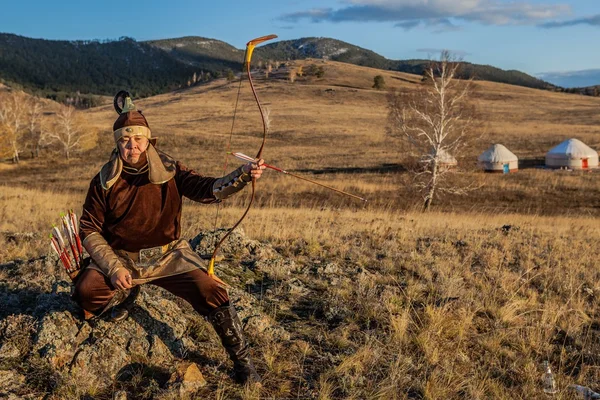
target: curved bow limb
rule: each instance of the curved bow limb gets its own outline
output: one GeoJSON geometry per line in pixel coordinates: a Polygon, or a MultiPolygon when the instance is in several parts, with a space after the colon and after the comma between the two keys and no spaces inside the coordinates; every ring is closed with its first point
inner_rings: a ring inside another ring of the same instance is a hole
{"type": "MultiPolygon", "coordinates": [[[[260,43],[277,38],[277,35],[272,34],[250,40],[246,45],[246,51],[244,59],[248,80],[260,113],[263,125],[263,136],[261,145],[255,158],[258,159],[262,158],[262,153],[266,142],[267,128],[267,117],[263,109],[252,80],[251,71],[251,60],[254,49],[260,43]]],[[[222,283],[222,281],[215,276],[214,267],[216,256],[219,248],[226,239],[244,219],[248,213],[253,203],[255,195],[256,179],[252,178],[252,188],[250,200],[247,207],[242,216],[220,240],[215,247],[212,254],[208,269],[208,274],[217,280],[222,283]]]]}

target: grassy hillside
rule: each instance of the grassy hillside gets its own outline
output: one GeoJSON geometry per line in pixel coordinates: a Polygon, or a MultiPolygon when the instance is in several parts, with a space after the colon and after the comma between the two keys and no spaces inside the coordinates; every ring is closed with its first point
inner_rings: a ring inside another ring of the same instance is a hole
{"type": "MultiPolygon", "coordinates": [[[[12,34],[0,33],[0,82],[4,82],[31,92],[63,102],[79,96],[81,105],[94,106],[103,103],[96,95],[111,95],[124,88],[131,89],[138,97],[146,97],[194,84],[194,80],[203,81],[222,76],[229,70],[240,71],[244,51],[218,40],[200,37],[188,37],[141,42],[125,37],[112,41],[60,41],[28,38],[12,34]]],[[[421,75],[428,60],[390,60],[372,51],[330,38],[303,38],[295,40],[270,43],[256,50],[255,61],[281,61],[315,58],[338,61],[368,67],[406,72],[421,75]]],[[[506,71],[490,66],[465,63],[464,76],[484,80],[507,83],[528,87],[556,90],[554,86],[518,71],[506,71]]]]}
{"type": "Polygon", "coordinates": [[[244,51],[235,48],[227,43],[214,39],[199,37],[184,37],[178,38],[151,41],[145,42],[151,45],[163,50],[173,57],[185,63],[207,71],[220,71],[227,68],[237,71],[239,70],[243,60],[244,51]]]}
{"type": "MultiPolygon", "coordinates": [[[[246,283],[235,287],[252,294],[260,305],[256,312],[269,317],[276,329],[289,333],[287,340],[269,335],[270,330],[250,336],[253,357],[265,383],[261,390],[246,390],[234,384],[213,360],[226,360],[209,326],[202,321],[191,327],[205,350],[187,356],[198,363],[208,384],[195,394],[199,397],[211,397],[215,392],[232,399],[277,398],[412,398],[427,399],[492,398],[496,399],[541,398],[542,361],[550,361],[561,392],[558,398],[570,399],[566,385],[577,383],[599,389],[598,309],[594,295],[600,290],[595,264],[596,244],[600,239],[594,217],[549,218],[509,214],[469,213],[422,214],[409,212],[337,209],[316,205],[312,207],[261,207],[253,209],[243,227],[249,237],[274,247],[287,261],[277,267],[264,263],[248,270],[246,283]]],[[[59,183],[52,191],[2,189],[2,226],[43,235],[62,209],[80,204],[80,194],[66,192],[59,183]]],[[[108,400],[116,389],[159,396],[161,377],[139,372],[138,378],[117,377],[110,389],[78,389],[76,384],[58,380],[32,356],[19,363],[18,371],[28,371],[33,393],[56,395],[68,393],[108,400]]],[[[191,238],[201,230],[211,230],[214,214],[212,207],[185,204],[183,234],[191,238]]],[[[26,251],[43,254],[48,251],[43,240],[5,244],[0,259],[5,262],[26,251]]],[[[219,225],[230,225],[243,210],[235,207],[222,211],[219,225]]],[[[0,269],[0,296],[5,288],[15,286],[9,270],[0,269]]],[[[6,359],[0,363],[0,371],[9,363],[6,359]]],[[[227,276],[219,266],[216,273],[227,276]]],[[[35,279],[25,285],[36,285],[35,279]]]]}
{"type": "Polygon", "coordinates": [[[112,95],[125,87],[135,87],[136,96],[147,96],[171,90],[185,83],[197,69],[178,61],[163,51],[148,44],[127,38],[116,41],[101,42],[97,41],[57,41],[38,39],[32,39],[10,34],[0,34],[0,78],[9,83],[16,84],[41,95],[55,98],[62,93],[104,94],[112,95]]]}
{"type": "MultiPolygon", "coordinates": [[[[569,137],[577,137],[596,149],[600,148],[600,99],[479,81],[473,103],[478,106],[483,138],[460,157],[458,177],[481,187],[467,196],[446,196],[428,215],[415,212],[422,201],[406,168],[407,148],[386,135],[386,92],[372,89],[374,75],[383,74],[388,87],[411,91],[421,86],[419,76],[328,61],[295,61],[285,69],[273,70],[268,79],[256,73],[257,91],[273,122],[263,154],[267,162],[370,199],[366,205],[268,170],[257,184],[257,199],[242,227],[248,237],[270,245],[288,261],[281,268],[266,264],[256,269],[248,268],[249,280],[238,287],[256,297],[261,312],[290,334],[288,340],[278,340],[265,333],[250,337],[257,366],[266,381],[261,391],[246,391],[234,385],[222,370],[201,360],[225,359],[214,346],[196,357],[209,385],[195,393],[198,397],[257,398],[511,399],[544,397],[540,383],[542,361],[549,360],[561,391],[557,398],[572,398],[565,387],[576,382],[598,390],[600,365],[597,256],[600,185],[597,173],[552,171],[530,168],[508,175],[486,175],[475,168],[476,157],[492,143],[503,143],[520,158],[536,161],[552,146],[569,137]],[[323,78],[300,77],[292,84],[287,79],[290,68],[308,68],[312,62],[326,70],[323,78]]],[[[71,161],[25,160],[18,166],[0,164],[0,232],[34,233],[26,242],[5,238],[0,263],[48,254],[47,232],[62,210],[72,207],[79,213],[89,182],[113,148],[111,128],[117,113],[109,105],[82,112],[91,127],[102,132],[99,148],[71,161]]],[[[199,86],[135,101],[145,114],[161,148],[206,175],[222,175],[238,85],[221,79],[199,86]]],[[[261,143],[261,122],[246,82],[243,86],[230,149],[253,155],[261,143]]],[[[182,234],[186,239],[215,226],[215,207],[184,202],[182,234]]],[[[227,227],[240,217],[248,195],[240,195],[223,203],[216,226],[227,227]]],[[[30,377],[51,396],[65,389],[58,380],[39,384],[43,366],[31,365],[30,377]]],[[[160,394],[159,383],[145,376],[131,392],[160,394]]],[[[0,267],[0,291],[20,285],[0,267]]],[[[111,392],[79,393],[108,399],[111,392]]],[[[115,379],[113,390],[125,387],[123,381],[115,379]]],[[[210,335],[200,326],[200,338],[210,335]]],[[[239,164],[229,159],[228,170],[239,164]]]]}
{"type": "MultiPolygon", "coordinates": [[[[334,62],[314,61],[325,69],[324,78],[300,77],[292,84],[287,79],[288,69],[274,70],[268,80],[258,73],[255,78],[259,95],[270,112],[272,124],[263,156],[270,162],[287,169],[312,175],[328,184],[351,190],[370,198],[369,209],[410,209],[421,202],[420,194],[414,192],[410,174],[405,172],[408,150],[399,140],[386,136],[386,92],[372,89],[374,75],[383,74],[388,87],[410,91],[420,87],[420,76],[367,68],[334,62]]],[[[530,166],[539,163],[551,147],[570,137],[578,138],[594,148],[599,149],[600,117],[597,112],[600,99],[537,90],[488,82],[477,82],[473,101],[479,109],[479,118],[483,126],[481,139],[458,158],[462,167],[458,177],[477,183],[482,187],[468,196],[447,196],[438,206],[443,210],[489,210],[548,214],[587,213],[598,215],[600,186],[595,174],[554,172],[527,168],[512,176],[492,176],[480,173],[476,168],[476,157],[493,143],[501,142],[530,166]]],[[[208,175],[222,174],[224,152],[228,142],[238,85],[221,79],[201,86],[136,101],[146,115],[161,148],[208,175]]],[[[258,204],[297,205],[328,204],[352,206],[352,202],[320,189],[302,184],[269,170],[258,194],[258,204]]],[[[85,118],[94,130],[102,131],[101,148],[86,156],[86,166],[73,165],[73,190],[84,190],[87,181],[106,159],[112,146],[110,130],[116,115],[111,104],[85,112],[85,118]]],[[[252,155],[258,149],[262,126],[251,92],[244,80],[234,128],[232,149],[252,155]]],[[[31,164],[19,168],[14,175],[2,174],[4,182],[30,182],[33,173],[51,178],[53,173],[44,166],[31,164]]],[[[307,67],[313,62],[299,61],[288,68],[307,67]]],[[[46,180],[41,180],[34,185],[46,186],[46,180]]],[[[237,165],[232,158],[229,165],[237,165]]]]}

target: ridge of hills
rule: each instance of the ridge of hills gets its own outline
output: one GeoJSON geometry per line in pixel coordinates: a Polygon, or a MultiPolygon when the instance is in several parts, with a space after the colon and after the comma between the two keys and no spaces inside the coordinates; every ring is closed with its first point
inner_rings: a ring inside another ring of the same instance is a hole
{"type": "MultiPolygon", "coordinates": [[[[249,237],[236,230],[225,243],[218,274],[230,285],[231,297],[243,321],[264,386],[251,396],[267,398],[401,398],[410,392],[413,398],[540,398],[539,363],[550,358],[561,386],[573,382],[597,389],[600,373],[600,353],[598,325],[596,252],[600,203],[598,174],[525,168],[514,174],[485,174],[472,168],[477,154],[489,145],[488,140],[501,141],[522,159],[535,159],[564,137],[577,137],[595,148],[600,148],[600,98],[576,96],[482,81],[473,83],[481,120],[488,122],[487,136],[466,149],[459,174],[480,188],[468,196],[448,195],[434,213],[414,213],[413,204],[421,201],[411,173],[403,167],[408,151],[386,135],[386,92],[372,88],[372,75],[381,73],[390,87],[410,91],[422,89],[419,76],[330,61],[317,61],[327,69],[323,78],[303,75],[294,82],[284,79],[289,68],[307,67],[315,61],[300,60],[274,70],[266,80],[262,70],[255,73],[256,86],[272,120],[265,155],[272,164],[370,199],[366,205],[273,173],[262,178],[247,221],[249,237]]],[[[90,132],[98,131],[98,146],[70,161],[58,158],[33,159],[0,171],[3,184],[0,194],[0,302],[0,397],[33,399],[86,398],[184,398],[172,377],[183,363],[194,363],[206,383],[191,386],[189,398],[250,398],[230,377],[231,366],[211,327],[186,304],[161,289],[145,285],[126,322],[84,321],[70,298],[72,287],[56,257],[48,254],[47,231],[62,209],[80,209],[90,182],[114,148],[111,126],[117,115],[109,104],[82,111],[90,132]]],[[[237,87],[223,79],[135,101],[144,111],[162,149],[207,176],[219,176],[237,87]]],[[[212,229],[213,206],[185,201],[181,233],[200,254],[206,254],[225,229],[212,229]]],[[[240,96],[232,148],[250,155],[260,142],[260,120],[253,95],[244,82],[240,96]]],[[[219,226],[231,227],[248,203],[248,190],[222,206],[219,226]]]]}
{"type": "MultiPolygon", "coordinates": [[[[203,80],[221,77],[226,71],[239,69],[244,52],[223,41],[196,36],[139,42],[129,37],[122,37],[117,40],[63,41],[28,38],[12,34],[0,33],[0,81],[24,89],[37,95],[63,102],[68,98],[76,96],[84,99],[80,103],[85,107],[99,105],[98,95],[111,95],[124,87],[131,88],[134,96],[145,97],[167,92],[203,80]]],[[[421,75],[429,60],[390,60],[372,51],[335,39],[313,37],[280,41],[262,46],[255,51],[255,61],[279,60],[283,61],[313,58],[337,61],[380,69],[421,75]]],[[[464,62],[463,77],[473,77],[477,79],[510,84],[532,88],[559,91],[563,89],[519,71],[511,70],[507,71],[487,65],[481,65],[464,62]]],[[[583,94],[594,94],[584,90],[583,94]]]]}

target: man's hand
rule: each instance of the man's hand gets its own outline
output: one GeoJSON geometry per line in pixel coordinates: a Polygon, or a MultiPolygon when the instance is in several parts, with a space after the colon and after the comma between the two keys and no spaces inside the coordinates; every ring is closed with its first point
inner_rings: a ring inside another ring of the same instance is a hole
{"type": "Polygon", "coordinates": [[[129,289],[133,287],[132,281],[132,277],[129,271],[125,268],[119,268],[116,272],[111,278],[111,282],[114,287],[123,290],[129,289]]]}
{"type": "Polygon", "coordinates": [[[261,159],[256,163],[250,163],[246,164],[243,168],[245,173],[249,173],[252,178],[255,179],[259,179],[261,176],[264,169],[266,169],[267,168],[263,165],[265,160],[261,159]]]}

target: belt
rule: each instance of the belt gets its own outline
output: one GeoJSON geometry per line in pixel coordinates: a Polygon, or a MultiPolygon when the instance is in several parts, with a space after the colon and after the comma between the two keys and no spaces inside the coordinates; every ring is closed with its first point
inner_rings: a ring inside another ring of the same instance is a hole
{"type": "Polygon", "coordinates": [[[133,252],[123,251],[132,261],[139,265],[150,265],[159,260],[163,255],[174,247],[178,240],[174,240],[174,241],[166,245],[143,249],[141,249],[137,252],[133,252]]]}

